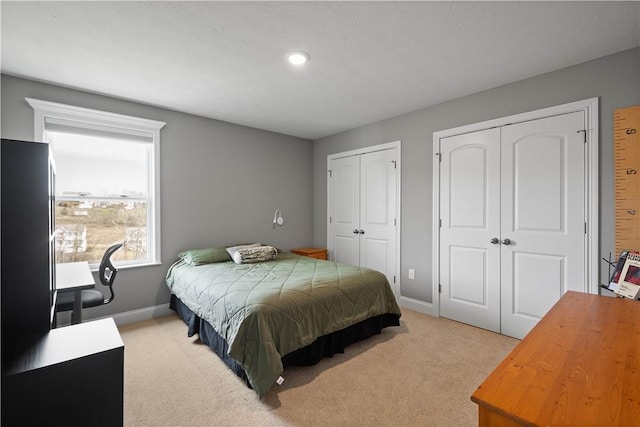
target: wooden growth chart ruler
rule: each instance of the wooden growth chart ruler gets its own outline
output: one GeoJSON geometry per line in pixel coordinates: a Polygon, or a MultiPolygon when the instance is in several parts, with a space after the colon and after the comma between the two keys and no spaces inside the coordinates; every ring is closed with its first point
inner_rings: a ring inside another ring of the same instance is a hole
{"type": "Polygon", "coordinates": [[[615,223],[616,255],[620,254],[622,250],[633,250],[640,251],[640,105],[614,110],[614,168],[615,190],[615,223]]]}

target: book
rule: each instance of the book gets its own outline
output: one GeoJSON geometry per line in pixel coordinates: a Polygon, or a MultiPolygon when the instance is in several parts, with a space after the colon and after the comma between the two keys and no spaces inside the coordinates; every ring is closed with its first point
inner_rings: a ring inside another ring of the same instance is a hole
{"type": "Polygon", "coordinates": [[[614,292],[618,295],[631,299],[637,299],[640,292],[640,252],[628,251],[623,265],[617,280],[617,286],[614,292]]]}
{"type": "Polygon", "coordinates": [[[628,253],[629,252],[625,250],[621,252],[613,272],[609,281],[608,289],[615,292],[618,287],[618,283],[620,276],[625,264],[628,253]]]}

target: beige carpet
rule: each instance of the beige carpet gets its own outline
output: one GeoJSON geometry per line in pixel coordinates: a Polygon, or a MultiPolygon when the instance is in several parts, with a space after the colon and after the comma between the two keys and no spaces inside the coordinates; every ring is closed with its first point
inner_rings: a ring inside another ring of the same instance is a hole
{"type": "Polygon", "coordinates": [[[386,328],[382,334],[348,347],[345,352],[323,360],[315,366],[287,368],[283,375],[285,381],[281,386],[275,385],[262,400],[225,366],[209,348],[195,338],[188,338],[186,325],[175,315],[119,327],[125,346],[125,426],[470,426],[477,425],[477,406],[470,401],[470,396],[483,380],[519,341],[514,339],[445,319],[432,317],[404,309],[400,327],[386,328]]]}

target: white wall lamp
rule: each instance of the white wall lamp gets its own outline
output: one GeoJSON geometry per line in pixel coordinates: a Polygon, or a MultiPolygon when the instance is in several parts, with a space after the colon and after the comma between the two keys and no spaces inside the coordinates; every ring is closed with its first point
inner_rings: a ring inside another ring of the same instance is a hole
{"type": "Polygon", "coordinates": [[[284,222],[284,220],[281,214],[281,213],[280,209],[276,209],[274,215],[273,220],[273,224],[275,228],[275,225],[282,226],[284,222]]]}

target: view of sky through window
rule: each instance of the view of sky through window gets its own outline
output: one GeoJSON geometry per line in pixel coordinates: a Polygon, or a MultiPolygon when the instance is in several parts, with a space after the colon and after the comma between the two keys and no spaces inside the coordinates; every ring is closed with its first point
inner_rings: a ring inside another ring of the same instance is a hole
{"type": "Polygon", "coordinates": [[[148,156],[149,144],[137,143],[102,137],[56,133],[50,132],[49,135],[53,150],[56,167],[56,195],[64,195],[83,194],[94,196],[126,196],[133,197],[147,195],[148,191],[148,156]]]}

